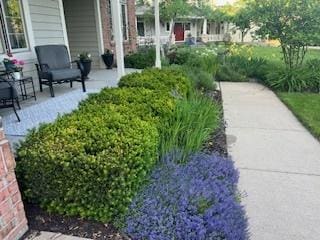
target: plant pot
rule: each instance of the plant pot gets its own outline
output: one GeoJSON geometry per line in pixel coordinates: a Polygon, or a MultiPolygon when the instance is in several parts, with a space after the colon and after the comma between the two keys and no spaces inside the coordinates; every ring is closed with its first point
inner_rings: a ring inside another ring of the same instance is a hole
{"type": "Polygon", "coordinates": [[[83,69],[82,74],[85,79],[88,79],[88,76],[91,70],[92,61],[90,60],[80,60],[81,65],[82,63],[83,69]]]}
{"type": "Polygon", "coordinates": [[[114,61],[114,54],[105,54],[101,55],[101,56],[107,68],[108,69],[112,69],[112,68],[114,61]]]}
{"type": "Polygon", "coordinates": [[[13,72],[14,78],[14,79],[19,80],[22,78],[22,72],[18,71],[20,72],[13,72]]]}

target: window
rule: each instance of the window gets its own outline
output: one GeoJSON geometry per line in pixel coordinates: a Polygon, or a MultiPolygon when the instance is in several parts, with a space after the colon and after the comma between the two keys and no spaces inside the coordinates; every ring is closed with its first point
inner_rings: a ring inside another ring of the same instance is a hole
{"type": "Polygon", "coordinates": [[[185,23],[185,31],[190,31],[191,29],[191,24],[189,23],[185,23]]]}
{"type": "MultiPolygon", "coordinates": [[[[120,0],[121,6],[121,19],[123,38],[124,40],[128,40],[129,33],[128,24],[128,18],[127,1],[125,0],[120,0]]],[[[111,0],[108,0],[108,10],[107,8],[109,19],[110,25],[111,39],[113,42],[114,38],[113,25],[112,17],[111,0]]]]}
{"type": "Polygon", "coordinates": [[[170,32],[170,22],[166,22],[166,31],[169,32],[170,32]]]}
{"type": "Polygon", "coordinates": [[[124,40],[128,40],[128,20],[127,9],[127,5],[126,1],[122,1],[121,4],[121,12],[122,24],[122,28],[123,38],[124,40]]]}
{"type": "Polygon", "coordinates": [[[137,24],[137,28],[138,36],[144,37],[145,35],[145,29],[144,22],[138,21],[137,24]]]}
{"type": "Polygon", "coordinates": [[[5,48],[8,51],[17,52],[22,50],[26,50],[28,48],[25,27],[22,10],[21,1],[19,0],[1,0],[0,3],[1,10],[0,13],[1,22],[2,38],[2,45],[0,48],[0,50],[5,48]]]}

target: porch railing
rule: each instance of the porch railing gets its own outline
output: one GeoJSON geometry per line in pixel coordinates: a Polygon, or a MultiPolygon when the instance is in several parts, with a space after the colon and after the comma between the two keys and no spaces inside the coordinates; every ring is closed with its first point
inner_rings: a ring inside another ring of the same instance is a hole
{"type": "MultiPolygon", "coordinates": [[[[138,36],[137,41],[138,45],[154,45],[155,43],[155,36],[138,36]]],[[[160,38],[160,42],[163,46],[163,44],[167,44],[169,41],[169,36],[161,36],[160,38]]]]}
{"type": "Polygon", "coordinates": [[[211,34],[207,35],[208,42],[212,42],[223,41],[224,37],[224,35],[222,34],[211,34]]]}

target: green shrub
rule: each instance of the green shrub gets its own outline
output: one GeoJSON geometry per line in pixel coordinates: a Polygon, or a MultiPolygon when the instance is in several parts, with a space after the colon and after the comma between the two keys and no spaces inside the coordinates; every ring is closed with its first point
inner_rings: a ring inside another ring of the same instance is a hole
{"type": "Polygon", "coordinates": [[[272,71],[270,70],[267,75],[266,79],[264,82],[266,85],[277,91],[292,92],[319,92],[320,80],[320,74],[317,65],[313,65],[312,62],[308,62],[306,65],[292,70],[289,70],[283,66],[275,67],[272,71]]]}
{"type": "Polygon", "coordinates": [[[190,55],[190,56],[185,63],[186,66],[193,69],[195,71],[200,70],[205,71],[213,76],[215,75],[218,69],[218,61],[217,56],[215,52],[209,49],[199,49],[201,50],[195,49],[190,55]]]}
{"type": "Polygon", "coordinates": [[[308,85],[309,85],[312,92],[320,92],[320,60],[318,59],[311,59],[306,62],[306,66],[311,76],[309,80],[308,81],[308,85]]]}
{"type": "Polygon", "coordinates": [[[244,82],[248,80],[247,77],[243,71],[241,71],[237,70],[230,65],[226,64],[221,66],[220,67],[216,75],[216,80],[221,81],[240,82],[244,82]]]}
{"type": "Polygon", "coordinates": [[[156,55],[154,47],[140,47],[137,52],[129,54],[130,55],[125,56],[124,60],[125,64],[125,67],[130,68],[142,69],[154,66],[155,62],[156,55]]]}
{"type": "Polygon", "coordinates": [[[140,117],[145,120],[159,120],[167,117],[171,115],[175,107],[176,99],[169,93],[164,92],[157,90],[153,90],[137,87],[139,88],[108,88],[104,89],[99,93],[93,94],[85,101],[80,104],[80,109],[89,107],[90,109],[92,105],[100,106],[112,103],[112,104],[128,106],[133,112],[140,117]]]}
{"type": "Polygon", "coordinates": [[[168,51],[167,56],[169,60],[169,63],[172,64],[182,65],[186,63],[191,56],[192,54],[192,48],[190,47],[184,47],[174,46],[173,48],[168,51]]]}
{"type": "Polygon", "coordinates": [[[119,87],[141,87],[153,90],[158,90],[173,94],[177,94],[182,96],[186,96],[190,94],[191,90],[191,83],[189,78],[181,71],[177,69],[165,68],[161,70],[159,69],[146,69],[141,73],[133,73],[125,76],[121,79],[119,83],[119,87]]]}
{"type": "Polygon", "coordinates": [[[50,211],[71,215],[78,215],[103,221],[110,221],[125,212],[133,197],[145,179],[148,173],[154,165],[157,158],[158,132],[154,123],[142,120],[131,111],[130,107],[111,104],[99,106],[93,105],[76,111],[71,114],[63,116],[54,123],[45,125],[30,133],[17,151],[18,158],[17,169],[19,180],[22,185],[24,195],[31,201],[36,202],[50,211]]]}
{"type": "Polygon", "coordinates": [[[82,102],[77,110],[61,117],[51,124],[46,124],[31,132],[17,150],[17,176],[22,187],[24,196],[30,201],[38,203],[47,210],[63,214],[74,215],[104,221],[111,221],[125,213],[132,199],[147,177],[148,173],[153,167],[158,159],[159,133],[163,122],[172,117],[177,101],[175,94],[180,97],[185,96],[191,91],[190,82],[180,71],[169,69],[162,70],[154,69],[149,69],[142,72],[125,77],[120,81],[123,88],[113,89],[104,89],[100,93],[91,95],[88,99],[82,102]]]}
{"type": "Polygon", "coordinates": [[[170,66],[170,69],[173,69],[184,72],[188,77],[191,81],[192,87],[201,91],[211,91],[216,89],[216,83],[212,74],[200,69],[194,69],[189,67],[185,65],[177,65],[175,64],[170,66]]]}
{"type": "Polygon", "coordinates": [[[172,151],[177,151],[181,153],[180,158],[175,160],[179,162],[184,162],[190,154],[194,153],[200,150],[205,142],[218,126],[219,120],[219,112],[220,110],[218,106],[214,104],[212,100],[204,96],[198,94],[188,99],[183,99],[178,101],[174,112],[172,116],[162,127],[160,134],[160,142],[159,151],[162,158],[172,151]]]}

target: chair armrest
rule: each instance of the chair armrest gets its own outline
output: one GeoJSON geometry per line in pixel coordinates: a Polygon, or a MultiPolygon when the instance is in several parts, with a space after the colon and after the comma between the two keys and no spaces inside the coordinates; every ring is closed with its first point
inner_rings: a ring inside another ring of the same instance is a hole
{"type": "Polygon", "coordinates": [[[35,64],[38,72],[50,72],[50,68],[48,64],[35,64]]]}
{"type": "Polygon", "coordinates": [[[74,63],[77,64],[78,69],[80,70],[80,71],[82,75],[84,71],[84,67],[82,63],[78,60],[75,60],[70,63],[74,63]]]}
{"type": "Polygon", "coordinates": [[[14,88],[14,81],[11,80],[11,81],[8,79],[6,79],[1,76],[0,78],[0,82],[2,82],[7,83],[10,87],[14,88]]]}

